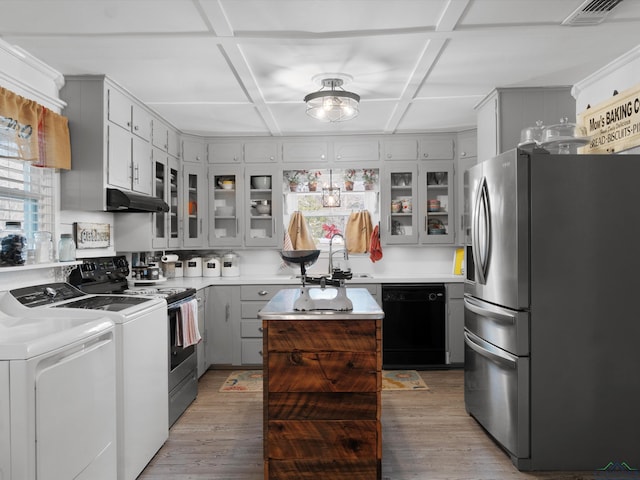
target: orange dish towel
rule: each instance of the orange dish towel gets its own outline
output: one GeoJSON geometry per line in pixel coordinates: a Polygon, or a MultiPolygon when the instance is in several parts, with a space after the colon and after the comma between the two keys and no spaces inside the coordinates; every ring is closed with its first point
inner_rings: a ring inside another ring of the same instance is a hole
{"type": "Polygon", "coordinates": [[[371,216],[367,210],[356,212],[354,212],[350,215],[345,228],[346,245],[349,253],[366,253],[369,248],[370,239],[372,232],[372,227],[371,216]]]}
{"type": "Polygon", "coordinates": [[[373,263],[382,259],[383,255],[381,247],[379,231],[379,227],[380,226],[376,225],[371,235],[370,244],[370,259],[373,263]]]}
{"type": "Polygon", "coordinates": [[[290,237],[293,250],[315,250],[316,247],[311,235],[306,221],[301,212],[297,211],[292,214],[288,229],[289,238],[290,237]]]}
{"type": "Polygon", "coordinates": [[[185,302],[179,305],[179,312],[178,317],[176,320],[176,328],[174,341],[176,346],[188,347],[188,346],[197,344],[201,340],[201,336],[199,332],[197,323],[198,319],[198,309],[197,300],[193,299],[185,302]]]}

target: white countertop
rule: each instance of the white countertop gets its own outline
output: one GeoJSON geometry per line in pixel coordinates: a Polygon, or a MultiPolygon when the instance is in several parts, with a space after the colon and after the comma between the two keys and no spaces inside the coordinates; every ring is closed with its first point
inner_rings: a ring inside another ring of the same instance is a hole
{"type": "MultiPolygon", "coordinates": [[[[199,289],[209,286],[244,285],[266,285],[271,284],[300,285],[300,279],[289,273],[278,275],[274,274],[268,275],[255,274],[232,277],[185,277],[169,279],[160,286],[173,287],[181,286],[199,289]]],[[[365,277],[354,276],[351,280],[347,280],[347,286],[359,284],[411,283],[464,283],[464,276],[449,274],[371,274],[365,277]]]]}

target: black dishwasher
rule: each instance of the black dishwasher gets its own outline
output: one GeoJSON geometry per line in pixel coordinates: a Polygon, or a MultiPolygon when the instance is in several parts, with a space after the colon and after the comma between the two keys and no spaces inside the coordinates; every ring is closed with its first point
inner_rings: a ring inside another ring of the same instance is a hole
{"type": "Polygon", "coordinates": [[[422,369],[444,367],[446,362],[446,296],[444,284],[382,284],[382,305],[385,316],[383,322],[383,369],[401,369],[405,368],[422,369]]]}

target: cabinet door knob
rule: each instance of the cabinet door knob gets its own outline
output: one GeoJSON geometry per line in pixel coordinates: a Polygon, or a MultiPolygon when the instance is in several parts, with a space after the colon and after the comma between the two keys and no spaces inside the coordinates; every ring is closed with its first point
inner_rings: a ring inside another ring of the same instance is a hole
{"type": "Polygon", "coordinates": [[[258,292],[258,295],[263,296],[267,295],[270,292],[263,290],[262,290],[258,292]]]}
{"type": "Polygon", "coordinates": [[[466,157],[467,153],[466,155],[466,152],[461,152],[461,157],[466,157]]]}
{"type": "Polygon", "coordinates": [[[423,152],[423,156],[426,158],[430,157],[429,156],[429,154],[425,152],[424,154],[423,152]]]}

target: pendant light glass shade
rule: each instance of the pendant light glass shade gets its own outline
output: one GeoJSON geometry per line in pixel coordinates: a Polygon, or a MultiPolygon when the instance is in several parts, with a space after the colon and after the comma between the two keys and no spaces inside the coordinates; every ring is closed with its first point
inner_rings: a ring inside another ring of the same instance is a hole
{"type": "Polygon", "coordinates": [[[330,170],[330,177],[329,186],[322,189],[322,207],[341,207],[341,191],[339,187],[334,187],[332,181],[332,170],[330,170]]]}
{"type": "Polygon", "coordinates": [[[304,99],[305,103],[307,104],[306,113],[310,116],[324,122],[337,122],[349,120],[356,117],[359,112],[359,106],[360,96],[352,92],[346,91],[341,88],[344,80],[335,78],[322,79],[322,87],[319,91],[308,94],[304,99]]]}

